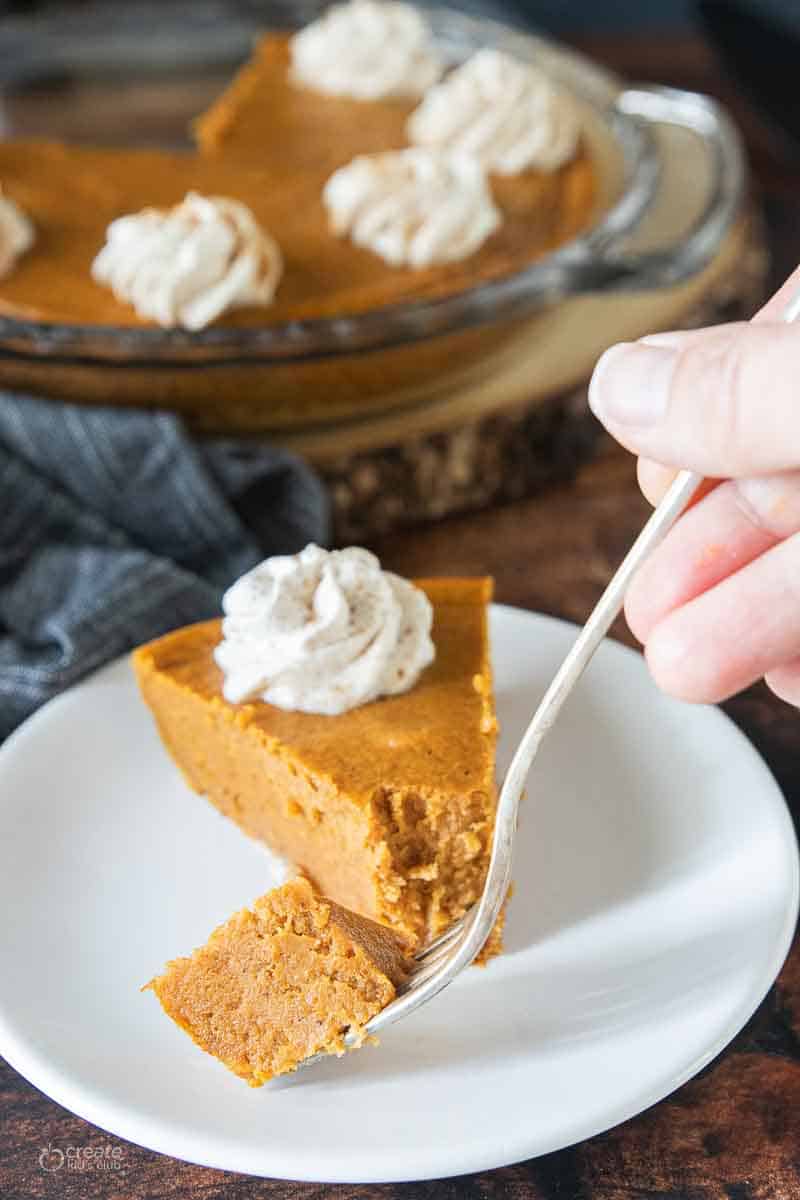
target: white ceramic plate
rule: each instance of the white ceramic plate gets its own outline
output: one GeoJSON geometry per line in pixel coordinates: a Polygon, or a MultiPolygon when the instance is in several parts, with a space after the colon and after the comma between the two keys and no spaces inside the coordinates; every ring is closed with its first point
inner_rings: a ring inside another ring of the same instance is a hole
{"type": "MultiPolygon", "coordinates": [[[[263,852],[184,786],[162,749],[124,661],[113,664],[42,710],[0,750],[0,1050],[23,1075],[58,1102],[114,1134],[179,1158],[239,1172],[316,1181],[412,1180],[497,1167],[573,1143],[628,1118],[672,1091],[710,1061],[742,1026],[766,993],[788,950],[798,907],[798,853],[787,810],[773,778],[744,737],[716,710],[684,707],[657,694],[638,655],[609,643],[600,651],[538,761],[522,817],[505,956],[484,970],[472,969],[420,1013],[383,1035],[381,1044],[252,1091],[198,1048],[163,1015],[153,995],[137,990],[169,959],[203,942],[213,926],[268,888],[276,869],[263,852]]],[[[500,769],[575,632],[570,625],[498,606],[491,614],[498,706],[503,731],[500,769]]]]}

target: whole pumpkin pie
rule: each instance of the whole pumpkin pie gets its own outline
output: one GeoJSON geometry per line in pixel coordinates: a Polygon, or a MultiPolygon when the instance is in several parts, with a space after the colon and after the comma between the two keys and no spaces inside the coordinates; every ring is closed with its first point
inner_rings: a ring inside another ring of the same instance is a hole
{"type": "Polygon", "coordinates": [[[250,907],[237,912],[212,933],[206,944],[188,956],[169,961],[163,973],[145,986],[153,990],[166,1013],[201,1047],[254,1087],[294,1069],[305,1059],[319,1053],[342,1055],[348,1046],[361,1044],[364,1026],[394,998],[408,974],[407,946],[390,930],[317,895],[307,881],[299,878],[261,897],[250,907]]]}
{"type": "MultiPolygon", "coordinates": [[[[431,637],[436,656],[408,690],[358,705],[336,715],[287,710],[258,699],[234,704],[223,695],[224,678],[214,656],[221,639],[221,622],[214,620],[180,629],[134,651],[133,662],[143,697],[152,711],[165,746],[193,789],[204,795],[243,830],[294,862],[322,893],[336,903],[390,927],[417,946],[460,918],[481,895],[491,850],[496,802],[495,767],[496,727],[487,631],[487,606],[493,588],[489,579],[443,579],[418,581],[433,610],[431,637]]],[[[487,952],[499,949],[499,928],[487,952]]]]}

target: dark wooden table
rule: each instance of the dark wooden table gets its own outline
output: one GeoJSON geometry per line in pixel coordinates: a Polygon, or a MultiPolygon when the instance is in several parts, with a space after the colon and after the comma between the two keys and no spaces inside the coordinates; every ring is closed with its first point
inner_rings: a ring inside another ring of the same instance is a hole
{"type": "MultiPolygon", "coordinates": [[[[0,1200],[57,1196],[65,1199],[186,1197],[233,1200],[305,1200],[326,1195],[365,1200],[509,1196],[519,1200],[712,1200],[793,1200],[800,1197],[800,945],[798,941],[775,987],[746,1028],[709,1068],[669,1099],[621,1127],[567,1150],[498,1171],[450,1180],[401,1185],[333,1187],[254,1179],[190,1166],[111,1138],[58,1107],[0,1061],[0,1200]],[[105,1146],[121,1149],[122,1170],[90,1173],[47,1172],[38,1163],[46,1146],[105,1146]]],[[[570,486],[490,512],[391,537],[375,547],[386,565],[403,573],[493,573],[499,600],[583,621],[647,512],[637,491],[632,459],[609,442],[570,486]]],[[[588,50],[634,79],[652,79],[711,90],[730,103],[745,128],[768,220],[777,282],[800,261],[800,176],[781,162],[777,144],[743,107],[734,88],[721,75],[708,48],[698,38],[589,45],[588,50]]],[[[758,686],[725,706],[772,766],[797,819],[800,815],[800,716],[758,686]]],[[[614,634],[625,642],[631,637],[620,623],[614,634]]]]}

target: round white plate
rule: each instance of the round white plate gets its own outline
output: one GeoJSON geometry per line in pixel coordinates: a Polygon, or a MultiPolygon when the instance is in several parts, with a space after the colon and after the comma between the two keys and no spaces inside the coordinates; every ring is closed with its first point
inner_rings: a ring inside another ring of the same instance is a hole
{"type": "MultiPolygon", "coordinates": [[[[606,1129],[659,1100],[708,1063],[737,1032],[765,995],[788,950],[798,908],[798,856],[790,819],[775,781],[745,738],[717,710],[685,707],[658,694],[637,655],[609,642],[600,651],[537,761],[521,821],[505,956],[466,974],[421,1012],[382,1035],[382,1045],[329,1061],[255,1091],[192,1044],[140,987],[170,959],[203,942],[213,927],[275,882],[275,863],[184,785],[162,749],[126,662],[115,663],[43,709],[0,749],[0,1051],[29,1080],[58,1102],[110,1132],[180,1159],[258,1175],[330,1182],[412,1180],[496,1167],[557,1149],[606,1129]]],[[[496,606],[491,625],[502,740],[500,770],[574,634],[573,627],[542,616],[496,606]]]]}

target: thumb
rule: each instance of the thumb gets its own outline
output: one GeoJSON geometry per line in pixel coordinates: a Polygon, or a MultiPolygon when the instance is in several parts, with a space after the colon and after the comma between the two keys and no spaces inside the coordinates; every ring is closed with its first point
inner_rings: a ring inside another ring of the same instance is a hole
{"type": "Polygon", "coordinates": [[[800,464],[800,327],[768,322],[753,324],[734,324],[685,335],[671,334],[613,346],[597,363],[590,387],[589,401],[595,415],[621,443],[634,452],[667,465],[687,467],[708,476],[743,476],[792,468],[800,464]]]}

